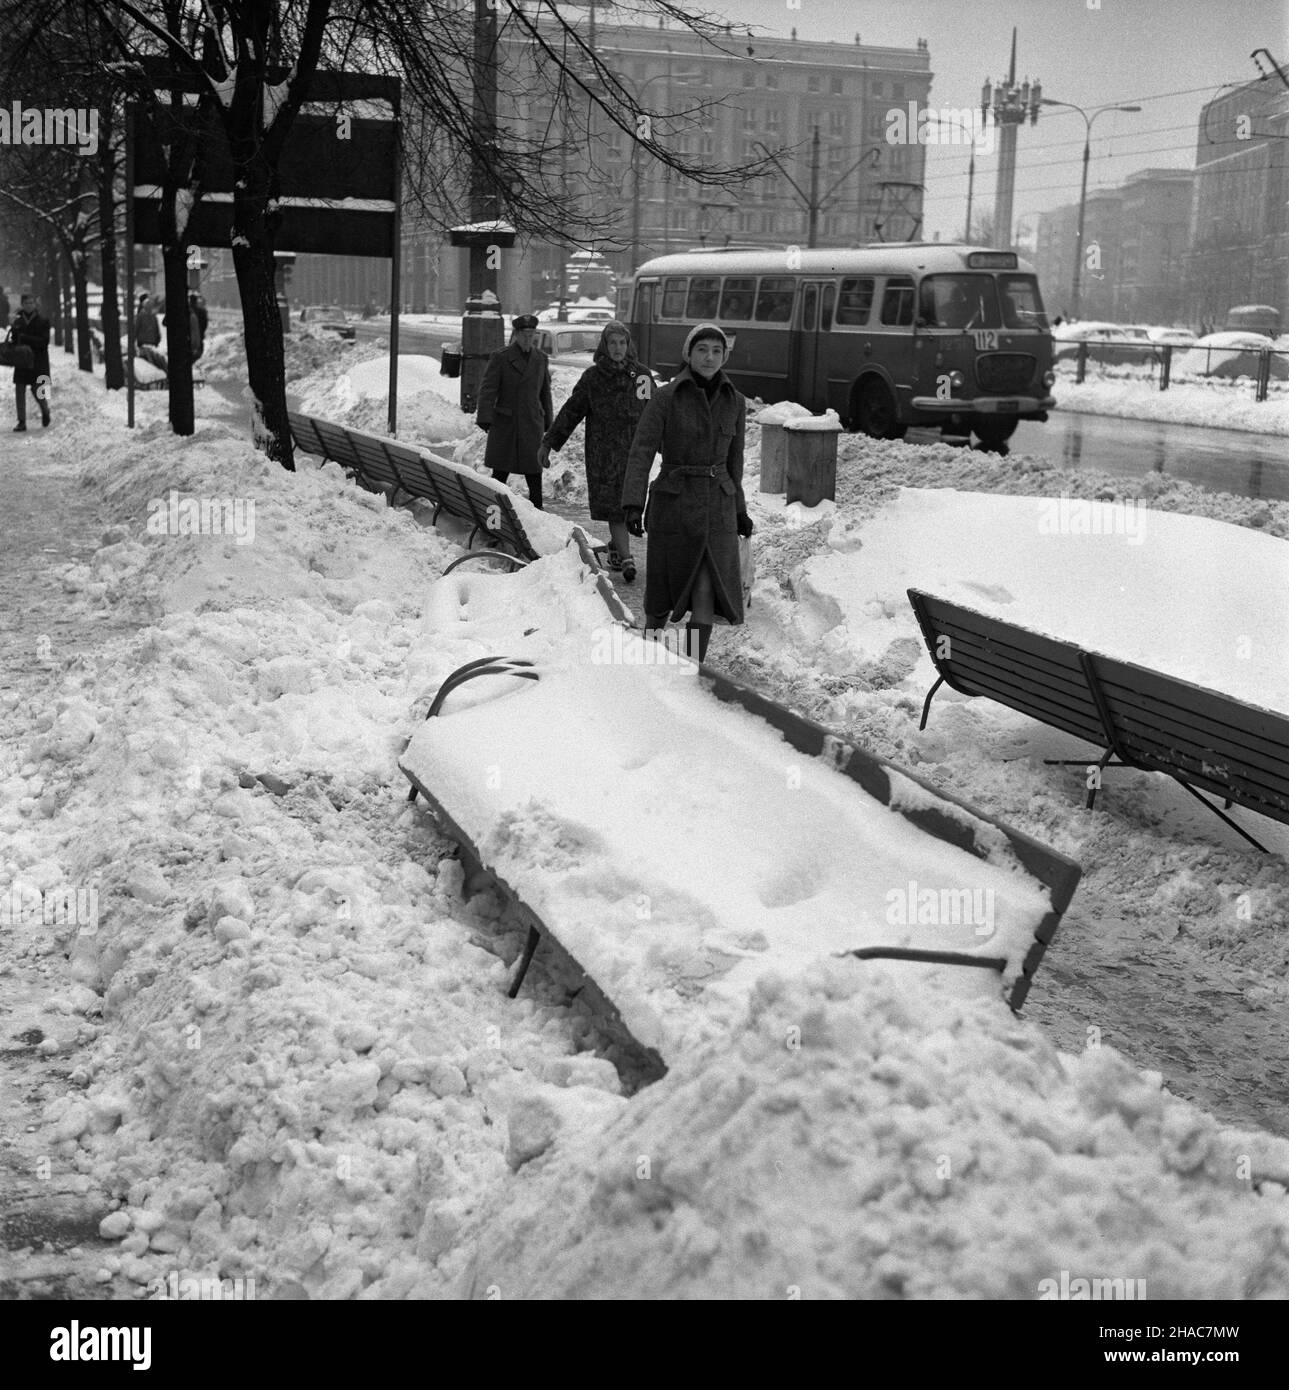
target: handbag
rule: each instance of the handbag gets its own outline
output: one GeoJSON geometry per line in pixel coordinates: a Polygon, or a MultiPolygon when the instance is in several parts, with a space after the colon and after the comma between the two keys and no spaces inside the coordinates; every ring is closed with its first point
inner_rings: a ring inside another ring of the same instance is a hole
{"type": "Polygon", "coordinates": [[[747,537],[739,537],[738,542],[742,590],[744,607],[750,607],[752,589],[755,576],[755,560],[751,536],[747,537]]]}
{"type": "Polygon", "coordinates": [[[35,353],[29,346],[16,344],[12,340],[12,328],[0,346],[0,367],[9,367],[29,372],[35,370],[35,353]]]}

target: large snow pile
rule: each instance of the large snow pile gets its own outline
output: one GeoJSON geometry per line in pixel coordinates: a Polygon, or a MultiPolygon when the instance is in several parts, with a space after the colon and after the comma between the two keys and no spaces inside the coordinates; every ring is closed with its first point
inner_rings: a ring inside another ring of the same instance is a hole
{"type": "Polygon", "coordinates": [[[1141,374],[1125,369],[1122,375],[1100,368],[1081,385],[1061,374],[1054,389],[1058,410],[1274,434],[1289,434],[1289,390],[1273,381],[1268,400],[1256,402],[1252,381],[1202,377],[1179,381],[1176,357],[1169,389],[1162,393],[1151,380],[1131,379],[1141,374]]]}
{"type": "Polygon", "coordinates": [[[490,1216],[463,1293],[508,1298],[757,1298],[1044,1298],[1081,1278],[1127,1280],[1136,1299],[1289,1297],[1289,1141],[1219,1131],[1211,1118],[1161,1091],[1158,1074],[1140,1074],[1110,1048],[1067,1057],[994,1001],[950,999],[891,971],[851,962],[822,968],[794,982],[765,976],[740,1028],[698,1047],[602,1132],[568,1138],[544,1154],[517,1153],[521,1180],[490,1216]]]}

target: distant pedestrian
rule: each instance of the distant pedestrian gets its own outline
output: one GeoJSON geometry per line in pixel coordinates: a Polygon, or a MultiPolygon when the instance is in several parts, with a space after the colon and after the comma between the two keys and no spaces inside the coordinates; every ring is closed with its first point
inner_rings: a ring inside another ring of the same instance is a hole
{"type": "Polygon", "coordinates": [[[744,617],[738,538],[753,533],[742,486],[746,401],[723,371],[729,340],[717,325],[703,322],[689,333],[681,353],[686,365],[652,397],[641,418],[629,456],[622,499],[627,528],[636,537],[649,532],[644,604],[646,629],[658,633],[689,610],[687,632],[690,652],[703,662],[716,615],[737,626],[744,617]],[[661,471],[644,499],[653,460],[662,454],[661,471]]]}
{"type": "Polygon", "coordinates": [[[135,334],[136,344],[143,346],[159,347],[161,340],[160,326],[150,296],[146,293],[140,293],[135,319],[135,334]]]}
{"type": "Polygon", "coordinates": [[[209,317],[204,297],[196,292],[190,292],[189,297],[189,304],[196,321],[196,329],[192,360],[196,362],[204,354],[204,342],[208,327],[209,317]]]}
{"type": "Polygon", "coordinates": [[[35,364],[29,369],[15,367],[13,375],[17,416],[14,432],[26,432],[26,391],[30,389],[40,408],[43,426],[47,427],[51,420],[48,399],[50,372],[49,348],[50,334],[50,322],[40,315],[38,302],[32,294],[25,294],[21,297],[20,310],[9,329],[8,337],[16,345],[31,348],[35,364]]]}
{"type": "Polygon", "coordinates": [[[532,505],[542,509],[542,467],[550,467],[548,454],[544,463],[538,457],[544,433],[551,428],[553,413],[549,364],[546,354],[534,346],[538,323],[533,315],[520,315],[512,321],[512,343],[491,355],[478,391],[476,422],[488,435],[484,462],[495,480],[505,484],[512,472],[524,473],[532,505]]]}
{"type": "Polygon", "coordinates": [[[620,570],[626,583],[632,583],[637,573],[622,507],[622,493],[628,456],[639,420],[654,390],[654,379],[639,360],[629,330],[619,321],[606,323],[591,366],[585,370],[543,440],[538,462],[547,467],[549,451],[561,449],[581,421],[586,421],[584,450],[590,518],[609,524],[612,544],[608,554],[610,569],[620,570]]]}
{"type": "Polygon", "coordinates": [[[11,309],[10,302],[2,285],[0,285],[0,329],[7,328],[11,309]]]}

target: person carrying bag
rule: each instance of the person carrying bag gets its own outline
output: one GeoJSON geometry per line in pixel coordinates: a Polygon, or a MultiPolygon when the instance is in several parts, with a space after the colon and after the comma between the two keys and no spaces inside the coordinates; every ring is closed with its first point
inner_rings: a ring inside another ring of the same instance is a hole
{"type": "Polygon", "coordinates": [[[33,295],[24,294],[21,299],[21,307],[10,328],[3,348],[13,355],[10,361],[0,352],[0,366],[9,365],[13,367],[13,377],[18,422],[13,432],[26,432],[26,390],[30,389],[40,408],[43,426],[49,426],[51,417],[47,399],[50,371],[49,355],[50,323],[38,313],[38,303],[33,295]]]}

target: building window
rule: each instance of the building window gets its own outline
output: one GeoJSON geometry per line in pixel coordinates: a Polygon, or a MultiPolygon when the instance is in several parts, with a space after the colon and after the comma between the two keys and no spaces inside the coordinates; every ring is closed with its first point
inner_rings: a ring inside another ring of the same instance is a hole
{"type": "Polygon", "coordinates": [[[745,132],[755,132],[757,127],[756,112],[752,109],[744,109],[742,113],[742,127],[745,132]]]}
{"type": "Polygon", "coordinates": [[[811,74],[808,78],[808,91],[812,93],[819,93],[822,89],[822,80],[820,76],[816,74],[811,74]]]}
{"type": "Polygon", "coordinates": [[[764,128],[767,133],[778,137],[782,129],[782,112],[777,109],[767,109],[764,114],[764,128]]]}
{"type": "Polygon", "coordinates": [[[874,81],[872,84],[872,96],[879,98],[883,95],[884,89],[884,84],[880,81],[874,81]]]}
{"type": "Polygon", "coordinates": [[[892,89],[892,96],[895,101],[903,101],[905,92],[904,84],[900,83],[894,83],[892,89]]]}
{"type": "Polygon", "coordinates": [[[710,135],[703,135],[700,141],[700,155],[706,158],[714,158],[716,151],[716,143],[714,138],[710,135]]]}
{"type": "Polygon", "coordinates": [[[829,135],[834,138],[840,138],[844,136],[845,130],[845,113],[840,110],[829,111],[829,135]]]}
{"type": "MultiPolygon", "coordinates": [[[[740,211],[736,217],[736,227],[739,232],[750,233],[753,229],[753,214],[748,211],[740,211]]],[[[715,315],[711,313],[696,316],[709,318],[715,315]]],[[[691,312],[691,317],[695,316],[691,312]]]]}
{"type": "Polygon", "coordinates": [[[841,95],[843,92],[843,81],[841,77],[837,76],[830,77],[830,90],[833,95],[841,95]]]}
{"type": "Polygon", "coordinates": [[[772,68],[767,71],[765,78],[765,85],[767,89],[777,89],[779,86],[778,74],[772,68]]]}
{"type": "Polygon", "coordinates": [[[749,68],[744,68],[742,75],[742,86],[747,87],[751,87],[755,85],[755,72],[749,68]]]}

